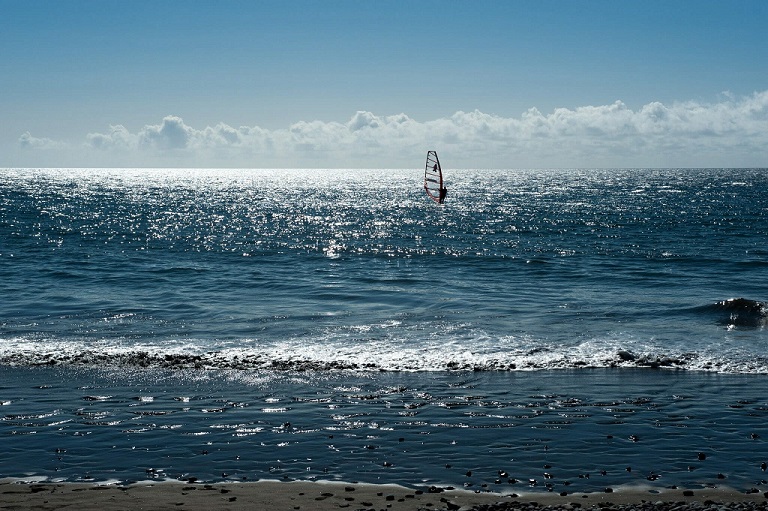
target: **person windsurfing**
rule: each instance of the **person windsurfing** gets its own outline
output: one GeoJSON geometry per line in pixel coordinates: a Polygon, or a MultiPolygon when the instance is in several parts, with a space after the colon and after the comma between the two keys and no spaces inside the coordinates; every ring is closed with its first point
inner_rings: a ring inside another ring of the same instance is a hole
{"type": "MultiPolygon", "coordinates": [[[[438,203],[443,204],[447,195],[447,188],[443,186],[439,189],[439,196],[438,203]]],[[[438,168],[437,164],[433,164],[433,172],[438,173],[438,168]]]]}
{"type": "Polygon", "coordinates": [[[436,151],[428,151],[425,169],[424,184],[424,189],[429,198],[438,203],[443,204],[447,196],[447,189],[444,185],[442,170],[437,155],[436,151]]]}

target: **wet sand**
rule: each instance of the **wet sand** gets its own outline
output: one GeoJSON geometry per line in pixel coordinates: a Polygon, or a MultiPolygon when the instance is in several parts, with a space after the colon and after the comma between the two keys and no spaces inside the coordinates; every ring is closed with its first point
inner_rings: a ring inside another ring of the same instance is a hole
{"type": "Polygon", "coordinates": [[[558,506],[564,509],[622,506],[626,509],[641,505],[659,507],[660,503],[677,503],[676,508],[684,509],[678,503],[695,504],[695,508],[704,503],[742,503],[746,509],[768,509],[768,492],[747,493],[725,488],[653,491],[637,488],[587,494],[525,493],[507,495],[429,488],[417,490],[395,485],[263,481],[247,483],[222,483],[212,484],[171,482],[157,483],[153,482],[111,485],[80,483],[22,483],[6,481],[0,483],[0,509],[33,510],[76,509],[80,511],[142,509],[152,510],[181,509],[210,511],[216,509],[241,510],[302,510],[327,511],[343,509],[356,510],[364,509],[413,511],[422,510],[516,509],[540,506],[558,506]]]}

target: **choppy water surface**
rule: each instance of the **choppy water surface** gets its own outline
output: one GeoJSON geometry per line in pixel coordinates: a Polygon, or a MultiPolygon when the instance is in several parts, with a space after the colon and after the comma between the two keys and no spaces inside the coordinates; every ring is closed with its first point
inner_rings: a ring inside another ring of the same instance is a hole
{"type": "Polygon", "coordinates": [[[767,348],[766,313],[768,270],[768,174],[764,169],[584,170],[447,170],[448,201],[439,207],[423,195],[419,170],[135,170],[3,169],[0,175],[0,446],[6,454],[0,477],[84,480],[296,478],[354,480],[515,491],[524,488],[583,491],[625,484],[764,486],[767,348]]]}
{"type": "Polygon", "coordinates": [[[178,362],[188,365],[271,367],[372,367],[384,369],[444,370],[460,367],[510,369],[662,364],[693,369],[743,373],[767,373],[764,301],[768,266],[767,173],[763,170],[448,170],[449,200],[442,208],[424,198],[418,171],[390,170],[40,170],[5,169],[0,192],[0,359],[13,363],[69,362],[156,365],[170,354],[200,357],[178,362]],[[723,301],[739,297],[747,299],[742,308],[723,301]]]}

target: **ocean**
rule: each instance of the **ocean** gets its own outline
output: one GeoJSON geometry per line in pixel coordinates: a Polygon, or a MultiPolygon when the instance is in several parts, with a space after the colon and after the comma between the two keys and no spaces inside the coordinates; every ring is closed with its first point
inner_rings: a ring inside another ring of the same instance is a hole
{"type": "Polygon", "coordinates": [[[765,491],[768,430],[768,314],[768,169],[641,169],[445,170],[448,198],[442,206],[425,197],[420,169],[275,170],[149,169],[0,169],[0,447],[5,454],[0,479],[80,481],[304,479],[462,487],[484,491],[594,491],[621,486],[728,486],[765,491]]]}

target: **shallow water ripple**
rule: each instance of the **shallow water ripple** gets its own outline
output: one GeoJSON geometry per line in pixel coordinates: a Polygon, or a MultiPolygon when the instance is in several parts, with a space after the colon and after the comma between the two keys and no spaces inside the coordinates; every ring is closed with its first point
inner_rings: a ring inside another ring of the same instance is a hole
{"type": "Polygon", "coordinates": [[[768,409],[762,376],[714,375],[646,370],[592,370],[521,373],[477,373],[379,374],[344,372],[323,374],[154,370],[120,378],[116,373],[92,370],[3,368],[3,397],[9,402],[0,411],[0,440],[8,450],[1,477],[37,476],[55,480],[124,480],[197,478],[205,481],[269,479],[336,480],[447,486],[506,492],[529,488],[545,491],[599,491],[608,486],[635,485],[700,487],[726,484],[737,488],[764,487],[765,438],[768,409]],[[47,383],[30,387],[31,380],[47,383]]]}

